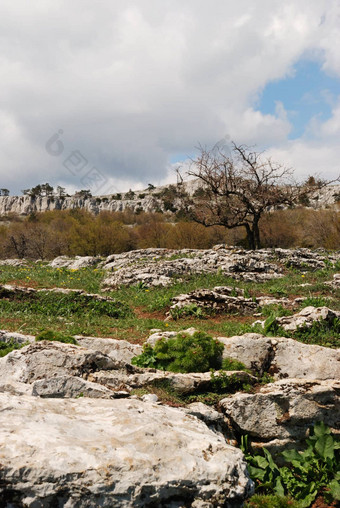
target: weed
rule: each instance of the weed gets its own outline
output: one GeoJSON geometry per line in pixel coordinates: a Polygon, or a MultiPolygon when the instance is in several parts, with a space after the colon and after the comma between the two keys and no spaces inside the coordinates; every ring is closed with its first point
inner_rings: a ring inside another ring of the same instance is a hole
{"type": "Polygon", "coordinates": [[[301,304],[301,308],[304,308],[309,306],[320,307],[325,306],[330,307],[328,306],[332,305],[332,300],[329,299],[322,296],[310,296],[306,298],[305,298],[301,304]]]}
{"type": "Polygon", "coordinates": [[[313,322],[312,326],[308,327],[300,327],[292,334],[294,338],[304,343],[309,344],[315,344],[324,346],[337,348],[340,347],[340,318],[335,318],[332,322],[322,321],[317,321],[313,322]]]}

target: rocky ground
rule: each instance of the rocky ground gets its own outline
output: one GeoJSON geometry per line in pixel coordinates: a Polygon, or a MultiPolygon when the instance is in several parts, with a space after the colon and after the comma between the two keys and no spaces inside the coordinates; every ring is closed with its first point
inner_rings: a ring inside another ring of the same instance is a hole
{"type": "MultiPolygon", "coordinates": [[[[295,293],[284,296],[261,293],[248,296],[248,281],[285,280],[287,270],[299,270],[307,275],[339,263],[340,253],[313,252],[303,249],[292,251],[280,249],[250,253],[220,246],[207,251],[150,249],[111,256],[104,260],[89,258],[68,259],[56,258],[47,269],[75,271],[87,266],[104,271],[102,289],[136,284],[157,294],[157,287],[168,287],[188,273],[219,273],[236,284],[197,289],[174,295],[164,313],[164,325],[149,332],[144,343],[154,346],[157,342],[177,336],[184,310],[198,308],[205,312],[206,324],[216,316],[227,321],[231,315],[253,320],[253,331],[233,336],[214,335],[223,345],[222,358],[241,362],[246,370],[230,370],[223,373],[225,389],[216,394],[216,376],[208,372],[177,373],[135,366],[131,359],[142,352],[142,345],[133,341],[73,334],[77,344],[35,339],[36,333],[0,330],[0,344],[23,346],[0,358],[0,494],[1,506],[11,507],[144,507],[149,506],[209,508],[226,506],[241,507],[254,490],[243,454],[239,448],[241,436],[248,435],[255,449],[266,448],[275,454],[290,447],[301,448],[314,422],[324,421],[334,433],[340,434],[340,349],[296,340],[294,333],[320,326],[336,330],[340,317],[337,292],[339,276],[334,269],[323,285],[335,307],[308,305],[301,309],[304,297],[295,293]],[[269,323],[272,331],[283,331],[286,336],[268,334],[268,321],[262,318],[265,306],[279,307],[289,314],[274,316],[269,323]],[[243,281],[243,287],[237,287],[237,280],[243,281]],[[214,394],[213,405],[206,404],[214,394]]],[[[51,295],[76,295],[85,305],[116,305],[116,292],[100,294],[69,288],[39,288],[15,284],[11,281],[0,286],[0,300],[5,307],[19,301],[29,309],[30,302],[47,292],[51,295]]],[[[186,332],[192,335],[199,326],[200,315],[186,332]]]]}

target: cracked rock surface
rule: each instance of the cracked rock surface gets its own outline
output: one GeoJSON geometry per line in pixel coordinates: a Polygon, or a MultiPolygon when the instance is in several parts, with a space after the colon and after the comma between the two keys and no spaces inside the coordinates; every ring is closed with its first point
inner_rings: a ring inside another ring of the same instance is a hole
{"type": "Polygon", "coordinates": [[[241,451],[227,444],[223,438],[208,428],[203,422],[179,409],[135,400],[98,400],[83,398],[76,400],[42,399],[25,395],[19,396],[0,393],[0,404],[3,409],[0,414],[1,436],[0,497],[8,502],[7,506],[33,506],[46,507],[66,505],[71,508],[89,508],[95,506],[125,508],[152,506],[167,506],[180,507],[184,502],[189,503],[206,501],[213,507],[221,506],[226,501],[240,506],[245,497],[252,492],[253,485],[246,473],[246,465],[241,451]]]}

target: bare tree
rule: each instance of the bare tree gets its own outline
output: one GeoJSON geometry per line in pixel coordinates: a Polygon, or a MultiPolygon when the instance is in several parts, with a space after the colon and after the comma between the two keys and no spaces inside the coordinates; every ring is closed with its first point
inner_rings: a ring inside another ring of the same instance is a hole
{"type": "MultiPolygon", "coordinates": [[[[257,152],[244,145],[237,145],[233,143],[231,153],[226,154],[220,149],[207,150],[199,146],[200,154],[193,162],[188,174],[200,180],[202,184],[203,192],[188,204],[187,208],[192,219],[206,226],[221,225],[229,229],[240,227],[245,227],[249,248],[254,250],[261,247],[259,222],[263,214],[270,209],[294,205],[302,193],[312,192],[312,187],[297,185],[293,178],[293,170],[264,157],[262,153],[257,152]]],[[[324,185],[331,182],[323,182],[324,185]]]]}

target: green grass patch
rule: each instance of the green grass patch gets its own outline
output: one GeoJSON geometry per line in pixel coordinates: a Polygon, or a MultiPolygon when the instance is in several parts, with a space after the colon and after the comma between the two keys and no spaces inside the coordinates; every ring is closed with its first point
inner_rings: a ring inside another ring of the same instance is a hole
{"type": "Polygon", "coordinates": [[[253,496],[245,503],[244,507],[247,508],[299,508],[299,504],[295,501],[289,497],[285,497],[274,495],[260,495],[258,494],[253,496]]]}
{"type": "Polygon", "coordinates": [[[82,268],[78,270],[70,270],[66,268],[52,268],[43,263],[30,263],[26,266],[22,267],[2,266],[0,276],[0,284],[11,283],[19,285],[21,284],[27,286],[31,285],[38,288],[45,288],[62,287],[74,289],[83,289],[90,293],[97,293],[100,289],[101,282],[106,272],[102,270],[91,267],[86,268],[82,268]]]}
{"type": "Polygon", "coordinates": [[[12,351],[20,349],[28,344],[29,343],[16,343],[14,339],[10,339],[10,341],[6,342],[0,342],[0,357],[4,357],[12,351]]]}
{"type": "Polygon", "coordinates": [[[76,345],[78,344],[75,338],[57,331],[47,330],[46,330],[37,335],[35,339],[37,341],[45,341],[43,340],[52,341],[56,341],[64,343],[68,343],[76,345]]]}
{"type": "Polygon", "coordinates": [[[40,292],[29,294],[17,294],[12,299],[0,299],[0,311],[6,311],[41,314],[47,316],[70,316],[74,314],[82,315],[87,314],[105,315],[114,318],[120,318],[125,317],[131,313],[131,311],[126,304],[118,301],[111,301],[91,299],[85,295],[75,293],[69,293],[65,294],[52,292],[40,292]]]}
{"type": "Polygon", "coordinates": [[[243,363],[233,358],[227,357],[222,360],[222,363],[221,368],[226,371],[245,371],[249,372],[249,371],[243,363]]]}

